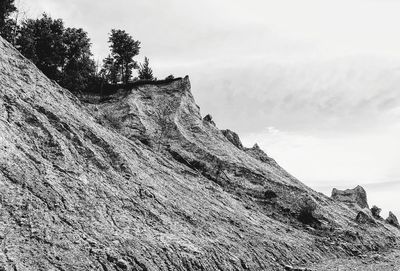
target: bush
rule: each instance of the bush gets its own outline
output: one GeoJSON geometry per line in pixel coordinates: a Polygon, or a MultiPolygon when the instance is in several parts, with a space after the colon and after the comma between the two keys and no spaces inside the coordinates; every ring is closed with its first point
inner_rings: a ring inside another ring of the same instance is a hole
{"type": "Polygon", "coordinates": [[[104,90],[104,79],[99,76],[93,75],[87,79],[87,84],[85,89],[83,92],[89,93],[104,94],[102,93],[104,90]]]}
{"type": "Polygon", "coordinates": [[[174,80],[175,79],[174,75],[170,75],[166,77],[165,80],[170,81],[170,80],[174,80]]]}
{"type": "Polygon", "coordinates": [[[301,199],[301,202],[299,206],[298,220],[304,224],[312,225],[316,224],[320,224],[319,223],[318,219],[315,218],[315,212],[318,206],[318,204],[314,198],[310,196],[305,196],[305,197],[301,199]]]}

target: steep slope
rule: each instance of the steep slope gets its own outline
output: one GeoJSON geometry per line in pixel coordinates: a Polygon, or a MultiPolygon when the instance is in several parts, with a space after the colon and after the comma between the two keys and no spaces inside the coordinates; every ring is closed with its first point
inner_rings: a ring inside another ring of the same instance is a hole
{"type": "Polygon", "coordinates": [[[191,93],[188,77],[158,84],[146,84],[127,91],[121,91],[96,104],[85,104],[44,76],[36,67],[0,38],[0,193],[1,197],[0,238],[0,265],[5,270],[282,270],[286,264],[303,265],[337,256],[354,255],[395,246],[398,239],[398,229],[382,221],[360,225],[355,220],[357,211],[311,190],[279,167],[276,162],[256,147],[252,149],[238,148],[211,123],[202,119],[191,93]]]}

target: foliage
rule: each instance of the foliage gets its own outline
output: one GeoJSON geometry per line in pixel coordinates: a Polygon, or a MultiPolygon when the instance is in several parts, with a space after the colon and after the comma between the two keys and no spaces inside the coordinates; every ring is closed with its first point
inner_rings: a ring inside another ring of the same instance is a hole
{"type": "Polygon", "coordinates": [[[174,74],[173,76],[172,74],[168,76],[164,79],[167,80],[169,80],[167,81],[175,79],[174,74]]]}
{"type": "Polygon", "coordinates": [[[16,35],[17,25],[16,21],[15,20],[10,18],[10,16],[13,12],[17,11],[17,8],[15,7],[14,0],[0,0],[0,35],[4,38],[10,42],[14,44],[14,40],[16,35]]]}
{"type": "Polygon", "coordinates": [[[81,29],[71,28],[65,28],[62,19],[53,19],[45,13],[40,19],[29,19],[24,21],[21,27],[19,36],[17,40],[17,46],[23,55],[32,60],[43,73],[50,78],[57,81],[62,86],[74,91],[84,91],[87,86],[89,78],[95,74],[95,67],[94,62],[91,58],[92,55],[90,49],[91,44],[86,32],[81,29]]]}
{"type": "Polygon", "coordinates": [[[146,56],[145,58],[144,63],[140,65],[138,73],[139,73],[139,79],[144,80],[154,80],[153,72],[149,65],[149,60],[146,56]]]}
{"type": "Polygon", "coordinates": [[[60,82],[63,86],[71,90],[78,91],[84,91],[88,84],[89,78],[95,76],[95,64],[91,57],[92,55],[90,49],[90,40],[87,35],[87,33],[82,29],[68,28],[64,31],[63,40],[65,47],[65,53],[62,70],[62,76],[60,82]]]}
{"type": "Polygon", "coordinates": [[[0,3],[0,28],[4,26],[5,23],[7,18],[9,17],[11,13],[15,12],[18,9],[15,7],[14,0],[1,0],[0,3]]]}
{"type": "Polygon", "coordinates": [[[105,80],[111,83],[116,84],[118,81],[118,67],[116,63],[115,64],[115,59],[110,55],[103,60],[103,66],[100,72],[101,77],[105,80]]]}
{"type": "MultiPolygon", "coordinates": [[[[96,65],[92,58],[91,45],[87,32],[80,28],[66,28],[62,19],[54,19],[44,13],[39,19],[26,19],[20,24],[8,17],[17,10],[14,4],[14,0],[0,0],[0,34],[14,45],[23,55],[29,59],[48,77],[54,80],[64,87],[74,92],[103,92],[103,88],[107,83],[116,84],[120,82],[126,84],[131,80],[133,69],[139,68],[139,79],[154,80],[153,72],[149,65],[149,58],[145,58],[144,63],[139,66],[133,58],[139,54],[140,46],[140,41],[136,41],[128,33],[123,30],[112,29],[109,38],[111,54],[104,59],[102,67],[98,74],[96,65]]],[[[174,78],[170,75],[169,80],[174,78]]]]}
{"type": "Polygon", "coordinates": [[[64,25],[61,19],[54,20],[46,14],[43,14],[42,18],[36,20],[32,19],[25,20],[22,25],[20,31],[21,33],[17,40],[17,44],[22,54],[31,60],[50,78],[59,82],[61,75],[61,69],[64,63],[63,63],[65,52],[65,47],[63,41],[64,25]]]}
{"type": "Polygon", "coordinates": [[[19,27],[17,24],[16,20],[9,18],[8,20],[7,18],[4,24],[0,29],[0,35],[6,40],[12,44],[15,45],[17,33],[18,33],[19,27]]]}
{"type": "Polygon", "coordinates": [[[111,54],[104,62],[105,64],[103,67],[104,71],[108,76],[106,79],[110,82],[121,81],[126,84],[128,83],[132,75],[132,70],[137,68],[137,62],[132,58],[139,54],[140,46],[140,42],[133,39],[132,36],[127,33],[123,30],[112,29],[109,39],[111,54]]]}

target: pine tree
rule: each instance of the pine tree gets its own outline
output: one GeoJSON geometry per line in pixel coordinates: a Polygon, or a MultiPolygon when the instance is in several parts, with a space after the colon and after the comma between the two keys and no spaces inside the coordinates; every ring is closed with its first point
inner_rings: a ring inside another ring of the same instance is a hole
{"type": "Polygon", "coordinates": [[[139,79],[144,80],[154,80],[153,72],[149,65],[149,60],[146,56],[143,64],[140,64],[139,71],[139,79]]]}

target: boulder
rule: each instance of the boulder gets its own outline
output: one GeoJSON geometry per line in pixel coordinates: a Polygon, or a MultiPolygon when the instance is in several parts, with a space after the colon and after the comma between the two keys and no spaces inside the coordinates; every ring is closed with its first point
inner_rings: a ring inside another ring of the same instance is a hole
{"type": "Polygon", "coordinates": [[[222,133],[227,139],[229,141],[239,149],[243,150],[243,146],[241,141],[237,133],[234,132],[228,129],[226,130],[221,130],[222,133]]]}
{"type": "Polygon", "coordinates": [[[315,216],[315,211],[316,211],[318,207],[318,203],[315,198],[309,195],[305,195],[301,198],[299,198],[298,205],[298,220],[304,224],[313,225],[319,225],[320,223],[316,217],[315,216]]]}
{"type": "Polygon", "coordinates": [[[397,217],[391,212],[389,212],[389,215],[387,219],[386,220],[388,223],[394,226],[399,228],[400,227],[397,217]]]}
{"type": "Polygon", "coordinates": [[[365,208],[369,208],[367,200],[367,196],[366,191],[360,186],[355,187],[357,188],[344,190],[339,190],[335,188],[333,189],[331,197],[335,200],[342,202],[352,207],[357,207],[357,206],[363,209],[365,208]]]}

